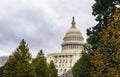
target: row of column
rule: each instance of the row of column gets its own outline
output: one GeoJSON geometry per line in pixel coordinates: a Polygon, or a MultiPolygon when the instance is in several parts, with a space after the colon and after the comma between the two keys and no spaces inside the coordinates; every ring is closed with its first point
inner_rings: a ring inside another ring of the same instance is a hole
{"type": "Polygon", "coordinates": [[[62,48],[63,50],[70,49],[80,49],[82,46],[79,44],[66,44],[68,45],[63,45],[62,48]]]}
{"type": "Polygon", "coordinates": [[[64,41],[72,41],[70,40],[74,41],[73,40],[81,41],[83,40],[79,38],[81,37],[75,37],[77,38],[74,37],[72,38],[65,38],[64,41]]]}

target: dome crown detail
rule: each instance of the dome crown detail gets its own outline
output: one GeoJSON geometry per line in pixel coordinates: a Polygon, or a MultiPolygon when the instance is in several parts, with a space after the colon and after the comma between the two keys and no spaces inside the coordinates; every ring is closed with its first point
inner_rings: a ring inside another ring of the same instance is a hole
{"type": "Polygon", "coordinates": [[[73,15],[72,24],[71,28],[76,28],[75,24],[76,24],[74,20],[74,16],[73,15]]]}

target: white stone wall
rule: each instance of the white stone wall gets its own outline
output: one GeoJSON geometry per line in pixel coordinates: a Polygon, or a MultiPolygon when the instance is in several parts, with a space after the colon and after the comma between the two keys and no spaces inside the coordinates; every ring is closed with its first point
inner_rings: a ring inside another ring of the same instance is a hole
{"type": "Polygon", "coordinates": [[[53,60],[55,64],[58,71],[58,75],[60,75],[66,72],[72,68],[76,62],[80,57],[80,53],[56,53],[52,54],[47,57],[47,61],[48,63],[52,60],[53,60]]]}

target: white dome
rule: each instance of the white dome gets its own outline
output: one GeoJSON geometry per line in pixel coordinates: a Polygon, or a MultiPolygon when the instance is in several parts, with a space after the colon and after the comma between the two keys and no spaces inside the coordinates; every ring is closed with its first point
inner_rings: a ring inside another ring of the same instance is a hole
{"type": "MultiPolygon", "coordinates": [[[[66,41],[70,41],[66,39],[73,38],[77,38],[81,39],[82,42],[83,38],[80,31],[76,28],[71,27],[67,32],[63,40],[66,41]]],[[[72,39],[74,40],[70,40],[73,41],[77,41],[77,39],[72,39]]]]}
{"type": "Polygon", "coordinates": [[[80,31],[76,28],[74,18],[73,19],[71,28],[67,31],[67,32],[64,38],[62,39],[64,40],[62,44],[62,50],[71,50],[69,49],[73,50],[76,50],[77,48],[77,50],[82,48],[83,44],[83,40],[84,40],[82,36],[80,31]]]}

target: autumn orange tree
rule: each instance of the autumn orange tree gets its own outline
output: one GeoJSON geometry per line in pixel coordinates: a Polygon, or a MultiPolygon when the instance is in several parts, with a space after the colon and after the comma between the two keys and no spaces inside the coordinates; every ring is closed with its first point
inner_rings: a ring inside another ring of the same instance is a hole
{"type": "Polygon", "coordinates": [[[114,13],[114,19],[112,19],[108,18],[108,26],[107,28],[103,28],[101,31],[100,33],[99,31],[99,37],[101,38],[98,43],[98,47],[94,52],[94,60],[91,61],[95,67],[96,70],[95,71],[93,74],[93,77],[120,77],[120,9],[118,8],[117,8],[114,13]]]}

